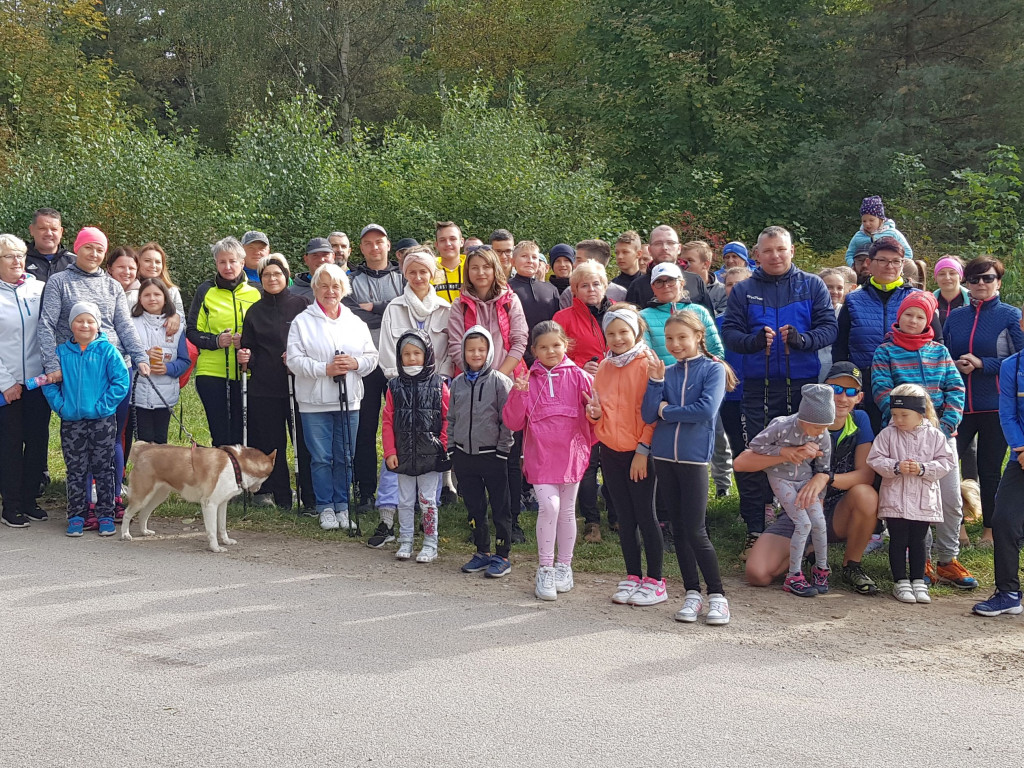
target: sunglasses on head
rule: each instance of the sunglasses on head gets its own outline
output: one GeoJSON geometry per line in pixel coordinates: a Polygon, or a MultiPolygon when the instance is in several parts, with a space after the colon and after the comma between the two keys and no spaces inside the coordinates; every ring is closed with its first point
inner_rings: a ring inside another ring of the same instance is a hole
{"type": "Polygon", "coordinates": [[[982,282],[986,284],[990,284],[997,280],[998,276],[994,274],[984,274],[980,275],[973,275],[965,280],[970,284],[975,285],[982,282]]]}
{"type": "Polygon", "coordinates": [[[844,394],[848,397],[855,397],[860,391],[860,389],[856,387],[844,387],[840,385],[832,384],[831,387],[833,391],[836,395],[844,394]]]}

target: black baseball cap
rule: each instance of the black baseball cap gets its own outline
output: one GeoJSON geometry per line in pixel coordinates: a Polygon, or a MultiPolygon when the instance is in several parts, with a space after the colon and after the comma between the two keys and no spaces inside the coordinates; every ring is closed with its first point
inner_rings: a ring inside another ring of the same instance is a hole
{"type": "Polygon", "coordinates": [[[840,377],[845,377],[853,379],[857,382],[858,386],[863,387],[863,379],[861,370],[851,362],[847,361],[841,361],[833,364],[826,377],[826,381],[840,377]]]}

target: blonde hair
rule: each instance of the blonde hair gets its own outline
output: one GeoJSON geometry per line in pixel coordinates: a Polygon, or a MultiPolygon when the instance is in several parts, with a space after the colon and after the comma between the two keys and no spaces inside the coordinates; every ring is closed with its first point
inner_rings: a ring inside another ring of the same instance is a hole
{"type": "Polygon", "coordinates": [[[935,409],[932,401],[926,390],[918,384],[900,384],[890,391],[890,403],[893,396],[912,396],[923,397],[925,400],[925,419],[934,427],[938,428],[939,423],[935,409]]]}
{"type": "Polygon", "coordinates": [[[12,234],[0,234],[0,254],[5,254],[12,253],[24,256],[27,254],[27,245],[23,240],[12,234]]]}
{"type": "Polygon", "coordinates": [[[726,374],[726,391],[732,391],[739,385],[739,380],[732,368],[724,361],[711,354],[706,345],[706,328],[700,317],[696,312],[686,309],[672,312],[665,324],[665,331],[672,324],[681,324],[691,330],[696,336],[700,353],[704,356],[724,366],[726,374]]]}
{"type": "Polygon", "coordinates": [[[337,265],[332,263],[326,263],[319,266],[312,276],[310,283],[311,287],[314,291],[320,284],[326,282],[331,282],[339,284],[342,290],[342,299],[350,294],[350,285],[345,271],[337,265]]]}
{"type": "MultiPolygon", "coordinates": [[[[693,252],[700,253],[701,263],[710,265],[715,254],[709,244],[701,240],[693,240],[682,245],[680,251],[680,258],[685,259],[684,254],[693,252]]],[[[689,258],[684,260],[690,261],[689,258]]]]}
{"type": "Polygon", "coordinates": [[[537,243],[532,240],[521,240],[513,247],[512,258],[514,259],[527,250],[535,251],[540,255],[540,249],[537,243]]]}
{"type": "Polygon", "coordinates": [[[581,281],[589,277],[599,277],[604,287],[608,286],[608,278],[604,267],[600,262],[592,261],[587,261],[577,265],[570,275],[570,286],[573,290],[575,296],[575,289],[581,281]]]}

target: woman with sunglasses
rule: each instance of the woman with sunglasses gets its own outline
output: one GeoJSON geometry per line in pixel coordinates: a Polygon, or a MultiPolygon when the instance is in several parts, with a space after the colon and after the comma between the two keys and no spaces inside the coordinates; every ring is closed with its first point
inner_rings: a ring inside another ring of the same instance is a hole
{"type": "Polygon", "coordinates": [[[1004,269],[1002,262],[990,256],[980,256],[968,263],[964,270],[964,279],[970,295],[970,304],[951,311],[944,326],[945,343],[964,381],[966,392],[964,416],[957,435],[957,445],[966,447],[977,435],[978,441],[977,468],[981,495],[984,530],[978,546],[992,546],[992,517],[995,505],[995,497],[1007,448],[998,413],[998,379],[1000,367],[1003,360],[1024,349],[1024,332],[1020,328],[1021,312],[1017,307],[1001,302],[999,295],[1004,269]]]}

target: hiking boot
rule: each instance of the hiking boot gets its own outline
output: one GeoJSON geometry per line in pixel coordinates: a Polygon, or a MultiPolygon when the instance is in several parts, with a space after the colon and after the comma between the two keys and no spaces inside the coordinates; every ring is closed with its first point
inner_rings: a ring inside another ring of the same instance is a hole
{"type": "Polygon", "coordinates": [[[562,563],[556,563],[554,567],[554,578],[556,591],[562,593],[572,590],[574,586],[574,581],[573,572],[570,564],[562,563]]]}
{"type": "Polygon", "coordinates": [[[906,579],[895,581],[893,588],[893,595],[899,602],[906,603],[917,603],[913,587],[910,581],[906,579]]]}
{"type": "Polygon", "coordinates": [[[486,570],[489,566],[491,562],[491,555],[486,553],[477,552],[473,556],[466,564],[461,567],[461,571],[465,573],[477,573],[486,570]]]}
{"type": "Polygon", "coordinates": [[[975,604],[972,610],[977,616],[994,617],[1002,614],[1017,615],[1021,614],[1024,609],[1022,605],[1022,593],[997,590],[988,600],[975,604]]]}
{"type": "Polygon", "coordinates": [[[48,520],[48,513],[36,504],[31,509],[24,513],[29,520],[33,522],[44,522],[48,520]]]}
{"type": "Polygon", "coordinates": [[[613,603],[624,605],[629,603],[629,598],[641,587],[641,579],[634,575],[628,575],[626,579],[619,582],[616,591],[611,598],[613,603]]]}
{"type": "Polygon", "coordinates": [[[379,549],[388,543],[395,540],[394,528],[386,525],[381,521],[378,525],[373,535],[371,535],[367,542],[368,547],[379,549]]]}
{"type": "Polygon", "coordinates": [[[784,581],[783,588],[786,592],[802,597],[816,597],[819,593],[817,588],[807,581],[803,573],[789,574],[784,581]]]}
{"type": "Polygon", "coordinates": [[[601,533],[599,524],[595,523],[586,523],[584,531],[584,541],[588,543],[601,543],[601,533]]]}
{"type": "Polygon", "coordinates": [[[29,527],[30,523],[26,516],[19,511],[17,512],[4,512],[0,518],[3,524],[9,527],[16,528],[25,528],[29,527]]]}
{"type": "Polygon", "coordinates": [[[742,561],[746,561],[752,548],[757,541],[761,533],[752,532],[748,532],[745,537],[744,543],[739,558],[742,561]]]}
{"type": "MultiPolygon", "coordinates": [[[[512,544],[522,544],[526,542],[525,533],[516,520],[512,527],[510,539],[512,544]]],[[[470,535],[472,538],[472,531],[470,535]]]]}
{"type": "Polygon", "coordinates": [[[664,579],[658,580],[649,577],[645,577],[642,581],[641,586],[629,597],[629,604],[635,606],[647,606],[659,604],[667,601],[667,587],[664,579]]]}
{"type": "Polygon", "coordinates": [[[819,568],[815,565],[811,570],[812,577],[811,581],[813,585],[817,590],[819,594],[827,594],[829,587],[828,580],[831,573],[831,569],[823,569],[819,568]]]}
{"type": "Polygon", "coordinates": [[[946,564],[938,563],[936,570],[939,583],[943,583],[948,584],[962,590],[973,590],[979,585],[973,575],[955,558],[946,564]]]}
{"type": "Polygon", "coordinates": [[[688,590],[685,594],[683,606],[676,613],[674,617],[676,621],[687,623],[691,623],[696,622],[703,609],[703,599],[701,593],[695,590],[688,590]]]}
{"type": "Polygon", "coordinates": [[[540,566],[537,570],[535,581],[535,594],[537,598],[547,601],[553,601],[557,599],[557,591],[555,587],[555,569],[550,566],[540,566]]]}
{"type": "Polygon", "coordinates": [[[511,570],[510,559],[498,555],[491,555],[490,562],[485,572],[486,578],[500,578],[508,574],[511,570]]]}
{"type": "Polygon", "coordinates": [[[709,607],[706,616],[706,624],[714,626],[728,624],[730,620],[730,612],[728,602],[724,595],[717,593],[709,594],[709,607]]]}
{"type": "Polygon", "coordinates": [[[865,573],[860,563],[849,563],[843,566],[841,574],[842,581],[851,587],[857,593],[863,595],[874,595],[878,593],[878,588],[874,581],[865,573]]]}

